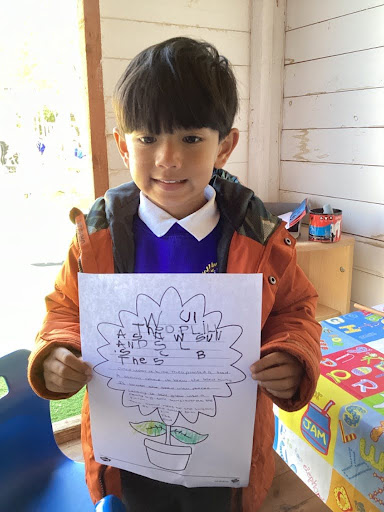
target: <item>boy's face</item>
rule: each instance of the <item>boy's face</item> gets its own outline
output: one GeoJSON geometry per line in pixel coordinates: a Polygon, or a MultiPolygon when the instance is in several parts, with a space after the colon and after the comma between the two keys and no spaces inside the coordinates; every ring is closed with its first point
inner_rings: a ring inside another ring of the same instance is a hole
{"type": "Polygon", "coordinates": [[[211,178],[214,167],[221,168],[226,162],[238,141],[239,133],[237,129],[232,129],[230,133],[223,141],[219,142],[219,136],[217,131],[207,128],[187,130],[183,129],[175,130],[172,134],[166,133],[154,135],[139,131],[128,134],[123,138],[115,128],[114,133],[118,148],[126,166],[130,171],[133,180],[141,191],[154,203],[176,218],[181,219],[196,211],[206,203],[204,190],[211,178]]]}

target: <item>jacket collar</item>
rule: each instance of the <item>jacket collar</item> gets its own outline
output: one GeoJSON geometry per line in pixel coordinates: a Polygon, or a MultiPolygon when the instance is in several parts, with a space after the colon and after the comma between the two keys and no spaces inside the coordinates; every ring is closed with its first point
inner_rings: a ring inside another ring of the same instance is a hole
{"type": "MultiPolygon", "coordinates": [[[[222,170],[217,170],[210,183],[216,191],[216,199],[220,214],[221,237],[218,248],[218,269],[220,273],[226,271],[230,243],[235,231],[260,243],[264,246],[280,224],[281,220],[269,213],[260,199],[254,195],[253,191],[234,181],[230,175],[222,170]]],[[[113,253],[115,265],[115,272],[132,273],[134,269],[134,254],[133,219],[138,210],[139,204],[140,191],[133,181],[107,191],[104,198],[98,198],[88,215],[86,221],[89,234],[104,228],[109,228],[113,244],[113,253]]]]}
{"type": "Polygon", "coordinates": [[[264,245],[266,244],[272,234],[280,224],[281,220],[267,211],[262,201],[255,195],[253,191],[237,182],[216,175],[211,179],[211,184],[215,189],[217,193],[217,201],[221,216],[231,225],[233,232],[236,231],[240,234],[248,237],[264,245]]]}
{"type": "Polygon", "coordinates": [[[133,273],[134,269],[134,256],[135,252],[133,230],[133,222],[134,216],[137,212],[139,204],[139,197],[140,191],[133,181],[107,191],[105,195],[105,212],[107,221],[113,244],[113,251],[115,270],[116,273],[133,273]]]}

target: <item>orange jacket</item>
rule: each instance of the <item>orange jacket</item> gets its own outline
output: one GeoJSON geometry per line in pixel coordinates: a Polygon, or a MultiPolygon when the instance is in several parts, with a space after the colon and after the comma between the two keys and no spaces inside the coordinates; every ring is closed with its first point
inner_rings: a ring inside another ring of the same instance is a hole
{"type": "MultiPolygon", "coordinates": [[[[249,487],[233,491],[232,511],[255,512],[266,496],[274,475],[273,441],[274,437],[274,421],[272,401],[284,410],[293,411],[301,408],[312,398],[319,374],[320,348],[320,326],[315,320],[316,292],[296,263],[295,241],[289,234],[280,220],[268,213],[263,204],[250,190],[238,184],[216,177],[211,182],[217,193],[222,235],[218,248],[218,272],[239,273],[263,273],[262,336],[261,357],[275,351],[285,351],[296,357],[303,363],[305,370],[300,387],[294,398],[289,400],[274,398],[259,386],[249,487]]],[[[48,399],[59,399],[69,397],[48,391],[43,380],[42,363],[53,347],[60,345],[80,353],[81,349],[79,322],[77,272],[98,273],[133,272],[134,242],[131,227],[139,203],[139,191],[132,182],[108,191],[105,197],[98,199],[86,218],[78,209],[71,212],[77,226],[77,233],[71,244],[68,256],[55,282],[55,291],[46,297],[47,314],[36,340],[36,346],[30,357],[28,372],[31,386],[37,394],[48,399]]],[[[86,392],[82,410],[82,443],[86,469],[86,480],[94,503],[107,494],[121,495],[119,469],[97,463],[94,458],[91,435],[88,397],[86,392]]]]}

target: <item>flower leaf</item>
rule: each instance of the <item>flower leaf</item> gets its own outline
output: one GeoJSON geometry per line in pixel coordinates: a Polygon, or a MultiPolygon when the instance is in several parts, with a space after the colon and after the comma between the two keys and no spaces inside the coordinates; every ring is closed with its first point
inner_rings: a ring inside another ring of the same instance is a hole
{"type": "Polygon", "coordinates": [[[183,443],[188,444],[196,444],[201,442],[205,440],[209,435],[203,435],[191,430],[184,427],[179,427],[175,426],[171,428],[171,434],[174,438],[183,443]]]}
{"type": "Polygon", "coordinates": [[[131,427],[135,430],[145,435],[152,437],[156,437],[162,435],[166,433],[166,426],[164,423],[155,421],[144,421],[146,422],[134,423],[130,422],[131,427]]]}

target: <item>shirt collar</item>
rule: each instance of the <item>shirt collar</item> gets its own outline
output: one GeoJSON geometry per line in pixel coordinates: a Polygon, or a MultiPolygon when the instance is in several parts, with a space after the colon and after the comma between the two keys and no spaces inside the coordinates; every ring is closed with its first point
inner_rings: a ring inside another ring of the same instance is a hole
{"type": "Polygon", "coordinates": [[[208,184],[204,191],[204,194],[207,201],[199,210],[180,220],[176,219],[155,204],[140,191],[140,203],[138,211],[138,216],[157,237],[161,237],[167,233],[176,222],[199,241],[211,233],[218,223],[220,215],[216,202],[216,190],[208,184]]]}

